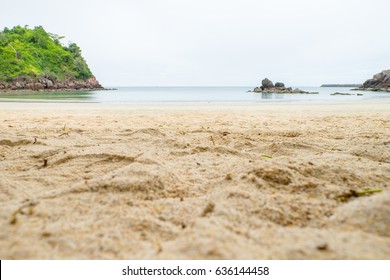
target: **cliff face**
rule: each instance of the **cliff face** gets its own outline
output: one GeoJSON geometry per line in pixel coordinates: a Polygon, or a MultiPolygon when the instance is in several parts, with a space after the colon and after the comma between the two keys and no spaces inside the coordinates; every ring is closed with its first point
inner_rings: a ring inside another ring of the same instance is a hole
{"type": "Polygon", "coordinates": [[[6,28],[0,32],[0,91],[19,90],[33,91],[38,90],[83,90],[102,89],[102,87],[93,75],[81,53],[81,49],[76,44],[71,43],[67,46],[61,44],[60,40],[64,38],[60,36],[46,32],[42,27],[36,27],[33,29],[17,26],[11,29],[6,28]]]}
{"type": "Polygon", "coordinates": [[[94,76],[85,80],[69,80],[59,81],[55,79],[51,78],[43,77],[34,78],[28,77],[20,77],[15,79],[11,82],[5,83],[0,83],[0,91],[57,91],[63,91],[86,90],[93,90],[104,89],[99,83],[94,76]]]}
{"type": "Polygon", "coordinates": [[[373,76],[373,78],[366,81],[364,83],[360,89],[378,91],[386,91],[390,92],[390,70],[385,70],[373,76]]]}

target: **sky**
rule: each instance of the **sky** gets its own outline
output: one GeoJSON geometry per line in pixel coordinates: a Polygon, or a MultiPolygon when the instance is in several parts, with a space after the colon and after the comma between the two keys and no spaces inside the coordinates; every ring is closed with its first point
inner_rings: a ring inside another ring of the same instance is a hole
{"type": "Polygon", "coordinates": [[[361,83],[382,70],[390,69],[390,0],[194,0],[33,0],[0,0],[0,29],[17,25],[42,26],[49,32],[65,36],[63,43],[74,42],[81,47],[84,56],[93,73],[104,86],[257,86],[265,76],[275,82],[280,81],[289,86],[318,86],[324,83],[361,83]]]}

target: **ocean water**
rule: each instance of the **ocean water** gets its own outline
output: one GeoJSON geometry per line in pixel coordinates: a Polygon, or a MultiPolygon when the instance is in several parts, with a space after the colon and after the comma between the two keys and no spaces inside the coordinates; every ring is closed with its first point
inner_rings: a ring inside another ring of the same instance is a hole
{"type": "Polygon", "coordinates": [[[390,98],[390,93],[369,92],[359,91],[351,91],[351,88],[325,87],[298,87],[303,90],[313,92],[318,92],[318,94],[284,94],[256,93],[248,92],[252,87],[118,87],[117,90],[91,91],[89,92],[63,92],[41,93],[7,93],[0,94],[0,102],[82,102],[105,103],[144,103],[153,102],[157,103],[170,102],[250,102],[290,102],[331,101],[338,100],[349,101],[386,98],[390,98]],[[330,96],[335,92],[355,94],[350,96],[330,96]],[[357,92],[363,94],[362,96],[356,96],[357,92]]]}

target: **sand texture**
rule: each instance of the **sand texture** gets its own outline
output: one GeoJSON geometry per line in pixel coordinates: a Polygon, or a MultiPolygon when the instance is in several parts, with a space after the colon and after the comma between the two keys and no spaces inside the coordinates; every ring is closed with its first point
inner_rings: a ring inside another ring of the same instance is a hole
{"type": "Polygon", "coordinates": [[[390,259],[390,102],[385,100],[353,104],[335,103],[305,105],[281,104],[221,105],[172,105],[148,106],[126,105],[108,107],[98,104],[56,104],[0,103],[0,259],[390,259]]]}

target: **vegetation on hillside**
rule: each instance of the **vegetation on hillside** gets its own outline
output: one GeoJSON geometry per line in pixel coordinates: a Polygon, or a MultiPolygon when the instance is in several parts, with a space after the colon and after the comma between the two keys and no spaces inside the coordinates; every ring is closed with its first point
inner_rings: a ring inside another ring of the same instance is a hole
{"type": "Polygon", "coordinates": [[[43,27],[39,26],[32,29],[25,27],[17,26],[11,29],[5,28],[0,34],[0,81],[10,82],[19,77],[35,77],[44,76],[56,80],[85,80],[93,76],[87,64],[81,54],[81,50],[76,44],[72,43],[67,46],[62,45],[60,41],[63,37],[46,32],[43,27]]]}

